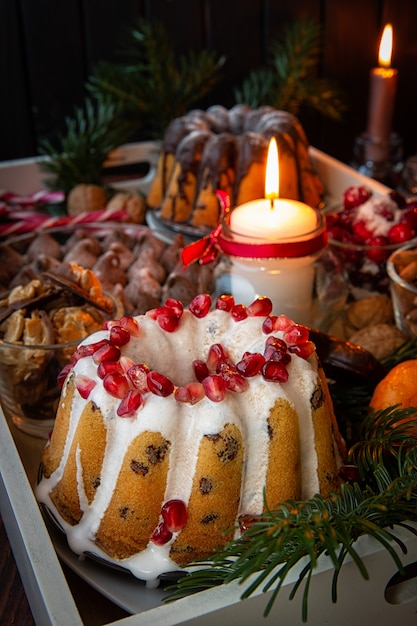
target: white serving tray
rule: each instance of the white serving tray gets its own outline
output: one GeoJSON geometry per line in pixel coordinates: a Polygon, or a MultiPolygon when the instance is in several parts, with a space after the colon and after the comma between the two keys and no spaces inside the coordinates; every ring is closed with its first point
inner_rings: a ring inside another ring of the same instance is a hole
{"type": "MultiPolygon", "coordinates": [[[[83,623],[33,494],[43,441],[25,435],[9,425],[0,409],[0,509],[20,573],[36,623],[42,626],[77,626],[83,623]]],[[[339,578],[337,603],[332,605],[330,592],[333,568],[325,558],[313,577],[309,597],[309,626],[321,626],[326,623],[348,626],[355,622],[377,621],[379,626],[391,626],[396,623],[406,626],[417,623],[417,579],[413,578],[397,587],[387,587],[397,568],[388,553],[365,536],[358,543],[370,580],[365,582],[354,564],[347,561],[339,578]]],[[[282,589],[268,619],[261,617],[269,595],[261,592],[244,601],[239,600],[244,588],[236,583],[196,594],[168,605],[160,603],[160,592],[140,588],[137,593],[146,593],[142,609],[132,616],[112,623],[130,626],[169,626],[187,624],[212,626],[214,620],[220,625],[238,624],[244,626],[266,623],[302,625],[300,591],[292,602],[287,598],[300,568],[295,568],[282,589]]],[[[311,148],[312,159],[325,186],[330,203],[340,203],[343,191],[351,184],[365,184],[379,195],[389,191],[386,187],[369,179],[318,150],[311,148]]],[[[0,187],[21,194],[33,193],[41,189],[44,176],[39,169],[39,159],[0,163],[0,187]]],[[[158,153],[158,144],[148,143],[121,147],[114,158],[120,162],[146,161],[150,163],[149,174],[143,179],[119,184],[120,188],[145,190],[154,174],[158,153]]],[[[417,562],[417,539],[410,533],[400,532],[409,552],[401,558],[405,565],[417,562]]]]}

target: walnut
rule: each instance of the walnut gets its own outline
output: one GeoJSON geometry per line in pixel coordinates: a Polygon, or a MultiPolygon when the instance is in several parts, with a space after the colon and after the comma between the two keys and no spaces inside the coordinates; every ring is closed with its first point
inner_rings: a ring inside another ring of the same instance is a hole
{"type": "Polygon", "coordinates": [[[107,204],[105,209],[126,210],[130,221],[134,223],[143,224],[145,223],[145,216],[146,206],[145,199],[141,196],[135,193],[130,193],[120,192],[115,194],[107,204]]]}
{"type": "Polygon", "coordinates": [[[361,329],[356,332],[349,337],[350,342],[360,346],[372,353],[375,358],[379,360],[387,356],[400,346],[406,341],[406,337],[395,325],[386,323],[378,323],[380,324],[371,325],[361,329]]]}
{"type": "Polygon", "coordinates": [[[347,337],[356,331],[368,326],[382,323],[389,324],[394,321],[394,317],[391,299],[385,295],[374,295],[356,301],[349,305],[346,311],[345,318],[345,332],[347,337]]]}
{"type": "Polygon", "coordinates": [[[67,200],[67,213],[72,216],[83,213],[104,210],[107,200],[107,195],[103,188],[97,185],[87,184],[79,184],[69,192],[67,200]]]}

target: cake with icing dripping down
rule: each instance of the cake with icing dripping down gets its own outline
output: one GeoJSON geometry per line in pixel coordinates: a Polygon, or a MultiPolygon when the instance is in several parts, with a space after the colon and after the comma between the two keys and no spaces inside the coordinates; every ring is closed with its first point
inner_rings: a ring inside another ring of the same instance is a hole
{"type": "Polygon", "coordinates": [[[87,338],[77,350],[65,376],[55,427],[42,456],[42,476],[36,494],[64,529],[71,549],[78,554],[91,553],[128,569],[141,580],[154,581],[160,574],[180,569],[195,559],[205,558],[239,533],[239,522],[287,499],[309,498],[319,492],[327,496],[339,486],[338,472],[344,453],[344,443],[338,431],[325,378],[307,330],[283,315],[271,315],[272,306],[268,298],[259,298],[248,307],[236,304],[231,296],[220,296],[213,307],[209,295],[198,295],[186,310],[178,300],[168,300],[164,305],[141,316],[108,322],[105,329],[87,338]]]}

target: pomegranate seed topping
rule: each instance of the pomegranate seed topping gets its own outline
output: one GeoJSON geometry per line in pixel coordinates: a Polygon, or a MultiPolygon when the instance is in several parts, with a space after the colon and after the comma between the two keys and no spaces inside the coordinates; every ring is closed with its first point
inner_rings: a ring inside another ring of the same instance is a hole
{"type": "Polygon", "coordinates": [[[168,298],[165,303],[165,307],[171,311],[173,315],[177,316],[179,318],[182,316],[184,308],[182,302],[176,299],[172,298],[168,298]]]}
{"type": "Polygon", "coordinates": [[[242,321],[248,317],[247,309],[245,305],[241,304],[236,304],[232,307],[231,314],[232,318],[233,318],[235,322],[242,321]]]}
{"type": "Polygon", "coordinates": [[[140,328],[138,323],[136,319],[130,316],[123,316],[118,320],[109,320],[104,323],[103,328],[109,330],[115,326],[120,326],[127,330],[132,336],[140,336],[140,328]]]}
{"type": "Polygon", "coordinates": [[[193,299],[189,306],[189,310],[194,316],[198,318],[202,318],[206,316],[209,312],[211,307],[212,301],[210,295],[206,294],[200,294],[193,299]]]}
{"type": "Polygon", "coordinates": [[[205,397],[204,387],[201,383],[197,382],[192,382],[180,387],[176,388],[174,394],[175,398],[178,402],[189,403],[193,405],[197,403],[205,397]]]}
{"type": "Polygon", "coordinates": [[[129,379],[136,389],[143,393],[149,392],[148,381],[147,376],[151,369],[145,364],[135,364],[127,371],[127,375],[129,379]]]}
{"type": "Polygon", "coordinates": [[[102,380],[107,374],[116,372],[123,373],[121,365],[119,361],[103,361],[98,365],[97,372],[98,375],[102,380]]]}
{"type": "Polygon", "coordinates": [[[304,343],[299,345],[293,345],[288,348],[290,352],[299,356],[302,358],[306,359],[314,353],[316,349],[315,345],[312,341],[308,341],[304,343]]]}
{"type": "Polygon", "coordinates": [[[96,384],[97,383],[85,375],[77,374],[75,378],[75,385],[78,391],[83,399],[87,399],[92,391],[96,384]]]}
{"type": "Polygon", "coordinates": [[[195,376],[197,380],[197,381],[201,382],[209,375],[209,371],[207,365],[204,361],[198,359],[193,361],[193,367],[195,376]]]}
{"type": "Polygon", "coordinates": [[[123,374],[119,372],[113,372],[106,375],[103,380],[103,387],[108,393],[114,397],[121,399],[128,393],[130,387],[128,378],[123,374]]]}
{"type": "Polygon", "coordinates": [[[225,398],[226,394],[226,385],[224,381],[221,376],[215,374],[207,376],[202,382],[206,396],[213,402],[220,402],[225,398]]]}
{"type": "Polygon", "coordinates": [[[287,316],[283,314],[277,316],[273,315],[266,318],[263,323],[262,328],[264,334],[270,334],[271,332],[284,331],[294,324],[293,320],[287,316]]]}
{"type": "Polygon", "coordinates": [[[247,312],[249,316],[268,316],[271,312],[273,307],[272,303],[270,299],[266,297],[258,297],[252,304],[247,307],[247,312]]]}
{"type": "Polygon", "coordinates": [[[221,344],[217,343],[210,346],[207,358],[207,366],[209,371],[215,372],[217,369],[220,363],[228,359],[229,355],[228,351],[221,345],[221,344]]]}
{"type": "Polygon", "coordinates": [[[157,545],[162,546],[169,542],[172,538],[172,532],[168,530],[164,522],[161,522],[156,528],[153,532],[151,536],[151,541],[157,545]]]}
{"type": "Polygon", "coordinates": [[[287,365],[291,360],[291,355],[286,351],[280,350],[271,345],[267,347],[264,353],[265,361],[269,360],[278,361],[285,365],[287,365]]]}
{"type": "Polygon", "coordinates": [[[286,330],[284,334],[284,339],[287,344],[296,344],[298,345],[306,342],[309,338],[309,332],[307,327],[298,324],[294,324],[286,330]]]}
{"type": "Polygon", "coordinates": [[[130,334],[127,329],[120,326],[115,325],[110,330],[110,341],[113,345],[118,346],[122,346],[126,344],[130,341],[130,334]]]}
{"type": "Polygon", "coordinates": [[[279,338],[274,336],[271,336],[267,338],[265,342],[265,346],[272,346],[279,350],[284,351],[284,353],[287,349],[287,345],[285,341],[279,338]]]}
{"type": "Polygon", "coordinates": [[[236,364],[236,368],[243,376],[250,377],[254,376],[260,372],[265,362],[265,358],[262,354],[258,353],[254,353],[252,354],[245,354],[241,360],[236,364]]]}
{"type": "Polygon", "coordinates": [[[130,368],[135,365],[135,362],[129,357],[125,355],[122,355],[119,361],[121,368],[121,370],[125,373],[127,373],[130,368]]]}
{"type": "Polygon", "coordinates": [[[117,361],[120,357],[121,353],[119,347],[116,346],[106,341],[106,344],[101,346],[98,350],[93,353],[92,357],[95,364],[97,365],[103,361],[117,361]]]}
{"type": "Polygon", "coordinates": [[[241,375],[233,364],[225,363],[221,363],[219,369],[219,373],[226,385],[227,389],[234,392],[239,393],[246,391],[249,385],[247,379],[242,375],[241,375]]]}
{"type": "Polygon", "coordinates": [[[264,365],[262,369],[262,374],[265,380],[272,382],[286,382],[288,379],[288,372],[284,364],[278,361],[268,360],[264,365]]]}
{"type": "Polygon", "coordinates": [[[59,388],[63,389],[62,388],[68,374],[72,369],[73,367],[73,363],[67,363],[61,370],[58,374],[57,377],[57,381],[59,388]]]}
{"type": "Polygon", "coordinates": [[[165,397],[169,396],[174,390],[174,386],[171,380],[166,377],[158,372],[154,371],[150,371],[147,375],[147,379],[148,385],[149,390],[156,395],[160,396],[165,397]]]}
{"type": "Polygon", "coordinates": [[[238,520],[239,526],[241,532],[244,532],[250,529],[255,522],[257,521],[256,517],[244,514],[239,516],[238,520]]]}
{"type": "Polygon", "coordinates": [[[93,355],[98,349],[105,345],[109,344],[108,340],[101,340],[101,341],[89,344],[79,345],[74,353],[72,358],[74,362],[78,361],[81,358],[89,357],[93,355]]]}
{"type": "Polygon", "coordinates": [[[217,310],[222,310],[228,312],[230,312],[235,304],[233,296],[224,294],[223,294],[218,297],[218,298],[215,306],[217,310]]]}
{"type": "Polygon", "coordinates": [[[342,479],[343,480],[352,484],[356,482],[359,483],[361,482],[360,474],[357,466],[350,464],[345,464],[340,467],[339,474],[342,479]]]}
{"type": "Polygon", "coordinates": [[[185,503],[179,499],[173,499],[166,502],[163,506],[161,512],[166,527],[169,531],[173,532],[177,532],[183,528],[187,520],[187,511],[185,503]]]}
{"type": "Polygon", "coordinates": [[[164,312],[159,314],[156,319],[159,325],[164,331],[169,332],[174,332],[179,326],[180,322],[180,318],[176,314],[172,313],[167,310],[169,312],[164,312]]]}
{"type": "Polygon", "coordinates": [[[134,390],[129,390],[127,394],[122,399],[117,409],[117,415],[121,417],[128,417],[133,415],[140,407],[143,403],[143,397],[141,393],[136,389],[134,390]]]}

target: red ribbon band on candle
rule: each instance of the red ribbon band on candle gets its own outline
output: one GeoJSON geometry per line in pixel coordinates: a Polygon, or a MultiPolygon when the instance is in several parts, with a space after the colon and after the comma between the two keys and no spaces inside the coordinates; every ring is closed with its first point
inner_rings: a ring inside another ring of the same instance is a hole
{"type": "MultiPolygon", "coordinates": [[[[311,237],[304,239],[292,241],[255,243],[239,241],[226,237],[222,226],[220,222],[210,234],[190,244],[183,249],[182,260],[185,266],[197,261],[201,264],[206,264],[216,259],[221,252],[231,256],[247,258],[295,258],[313,255],[327,245],[328,235],[325,226],[319,227],[311,237]]],[[[228,196],[223,192],[216,192],[220,202],[222,217],[227,226],[230,219],[230,202],[228,196]]]]}

